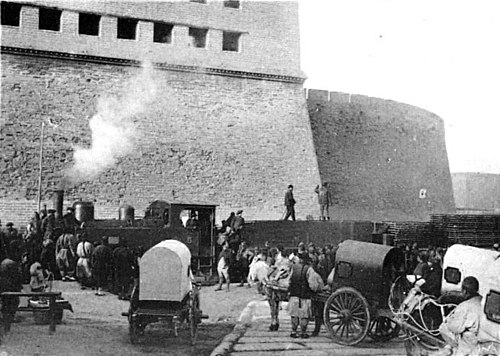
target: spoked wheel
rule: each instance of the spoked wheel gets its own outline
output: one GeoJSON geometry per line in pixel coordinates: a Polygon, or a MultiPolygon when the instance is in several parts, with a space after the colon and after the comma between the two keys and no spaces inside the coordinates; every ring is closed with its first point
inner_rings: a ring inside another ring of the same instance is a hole
{"type": "MultiPolygon", "coordinates": [[[[142,327],[136,317],[132,316],[130,313],[129,318],[129,335],[130,341],[132,344],[136,344],[140,342],[140,337],[144,335],[144,327],[142,327]]],[[[128,312],[132,313],[132,310],[128,312]]]]}
{"type": "Polygon", "coordinates": [[[138,318],[134,314],[137,309],[138,304],[139,292],[138,287],[134,287],[130,300],[130,305],[128,313],[129,329],[129,337],[132,344],[136,344],[140,341],[140,337],[144,335],[144,328],[146,327],[140,324],[138,318]]]}
{"type": "Polygon", "coordinates": [[[331,294],[325,303],[324,316],[325,325],[331,337],[335,343],[345,345],[356,345],[366,337],[370,323],[370,315],[368,303],[361,293],[353,288],[345,287],[337,290],[331,294]]]}
{"type": "Polygon", "coordinates": [[[373,340],[378,341],[387,341],[397,336],[400,330],[400,326],[393,320],[387,317],[383,316],[378,316],[377,318],[373,319],[370,323],[368,334],[373,340]]]}
{"type": "Polygon", "coordinates": [[[197,330],[200,316],[199,307],[200,302],[199,301],[199,296],[197,292],[198,291],[193,291],[191,294],[189,310],[189,318],[188,316],[189,321],[191,338],[191,343],[193,346],[196,342],[197,336],[197,330]]]}

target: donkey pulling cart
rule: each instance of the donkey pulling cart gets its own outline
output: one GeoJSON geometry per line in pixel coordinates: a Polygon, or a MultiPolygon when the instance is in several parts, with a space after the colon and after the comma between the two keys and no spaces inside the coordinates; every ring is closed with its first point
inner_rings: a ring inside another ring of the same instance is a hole
{"type": "Polygon", "coordinates": [[[187,326],[190,332],[191,344],[195,343],[197,335],[197,328],[202,318],[206,318],[200,309],[199,287],[194,281],[191,269],[191,255],[189,249],[182,242],[175,240],[164,240],[147,251],[140,260],[139,268],[140,274],[139,283],[134,288],[130,301],[130,307],[128,313],[122,313],[129,318],[129,335],[132,343],[138,343],[144,334],[146,326],[153,323],[162,322],[168,325],[174,332],[176,337],[181,326],[187,326]]]}

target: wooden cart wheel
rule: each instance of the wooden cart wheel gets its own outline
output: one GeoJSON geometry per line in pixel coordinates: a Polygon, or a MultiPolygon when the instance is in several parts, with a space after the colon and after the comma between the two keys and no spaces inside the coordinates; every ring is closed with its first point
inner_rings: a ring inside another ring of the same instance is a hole
{"type": "Polygon", "coordinates": [[[138,322],[135,317],[132,316],[132,309],[130,309],[129,312],[129,335],[130,341],[132,344],[136,344],[139,342],[139,338],[140,334],[138,322]]]}
{"type": "Polygon", "coordinates": [[[145,326],[144,326],[139,323],[138,317],[134,315],[138,307],[139,297],[139,290],[138,286],[134,286],[131,296],[130,301],[130,305],[128,313],[129,329],[129,337],[132,344],[137,344],[140,340],[140,336],[144,335],[144,330],[145,326]]]}
{"type": "Polygon", "coordinates": [[[344,287],[337,290],[329,296],[325,303],[324,314],[324,319],[325,325],[331,337],[335,343],[345,345],[356,345],[366,337],[370,323],[370,315],[368,303],[361,293],[355,289],[350,287],[344,287]]]}
{"type": "Polygon", "coordinates": [[[373,340],[378,341],[387,341],[397,336],[400,330],[400,326],[393,320],[387,317],[383,316],[379,316],[372,320],[369,327],[368,334],[373,340]]]}
{"type": "Polygon", "coordinates": [[[191,343],[193,346],[196,342],[197,336],[197,331],[199,319],[199,296],[196,290],[191,293],[189,311],[190,335],[191,333],[191,343]]]}

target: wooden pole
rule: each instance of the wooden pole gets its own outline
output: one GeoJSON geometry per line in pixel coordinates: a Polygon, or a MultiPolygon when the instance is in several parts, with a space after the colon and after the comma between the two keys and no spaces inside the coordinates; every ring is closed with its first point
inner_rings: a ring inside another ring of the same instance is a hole
{"type": "Polygon", "coordinates": [[[41,208],[42,180],[42,174],[43,154],[44,133],[44,128],[45,124],[42,120],[41,132],[40,143],[39,165],[39,171],[38,192],[38,212],[41,213],[41,208]]]}

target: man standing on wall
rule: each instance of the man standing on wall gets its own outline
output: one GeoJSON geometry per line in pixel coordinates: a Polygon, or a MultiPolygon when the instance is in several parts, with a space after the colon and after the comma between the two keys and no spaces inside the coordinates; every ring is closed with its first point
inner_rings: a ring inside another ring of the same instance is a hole
{"type": "Polygon", "coordinates": [[[233,219],[230,226],[232,231],[233,237],[234,240],[235,238],[238,242],[238,244],[236,247],[236,251],[238,248],[238,246],[241,241],[242,237],[241,233],[243,229],[245,222],[244,218],[242,216],[243,210],[238,210],[236,215],[233,219]]]}
{"type": "Polygon", "coordinates": [[[296,222],[294,204],[295,206],[296,202],[293,196],[293,185],[289,185],[287,190],[285,194],[284,204],[286,208],[286,212],[285,216],[283,220],[287,220],[291,216],[292,220],[296,222]]]}
{"type": "Polygon", "coordinates": [[[320,206],[320,220],[330,220],[329,213],[329,206],[332,205],[332,201],[330,193],[328,189],[328,183],[324,182],[321,187],[317,186],[316,185],[315,191],[318,195],[318,202],[320,206]],[[326,210],[326,215],[325,213],[326,210]]]}

